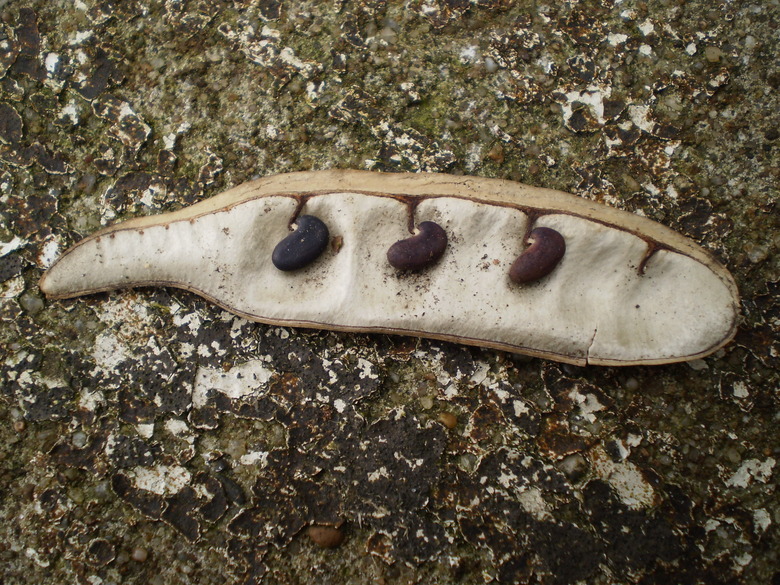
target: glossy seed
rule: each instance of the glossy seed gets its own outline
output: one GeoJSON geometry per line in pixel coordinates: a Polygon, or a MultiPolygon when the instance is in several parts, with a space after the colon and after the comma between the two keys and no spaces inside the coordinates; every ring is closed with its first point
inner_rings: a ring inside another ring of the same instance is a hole
{"type": "Polygon", "coordinates": [[[419,231],[417,235],[396,242],[387,250],[387,260],[397,270],[412,271],[420,270],[433,265],[442,257],[447,245],[447,235],[443,228],[434,222],[424,221],[418,227],[419,231]]]}
{"type": "Polygon", "coordinates": [[[303,215],[296,218],[297,229],[280,241],[274,249],[272,256],[272,262],[277,269],[284,271],[291,271],[301,269],[315,261],[323,252],[327,246],[329,239],[329,232],[327,227],[319,218],[309,215],[303,215]]]}
{"type": "Polygon", "coordinates": [[[509,272],[510,279],[517,284],[522,284],[532,282],[550,274],[564,256],[566,247],[564,238],[560,233],[553,229],[545,227],[538,227],[531,231],[528,240],[531,244],[515,261],[512,265],[509,272]]]}

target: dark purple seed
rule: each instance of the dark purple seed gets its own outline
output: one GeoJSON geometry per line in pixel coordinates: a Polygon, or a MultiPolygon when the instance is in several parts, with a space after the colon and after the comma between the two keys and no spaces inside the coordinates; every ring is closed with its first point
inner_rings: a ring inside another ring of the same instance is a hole
{"type": "Polygon", "coordinates": [[[280,241],[275,248],[272,255],[272,262],[279,270],[286,271],[298,270],[310,264],[320,256],[327,246],[329,239],[329,232],[327,227],[319,218],[309,215],[303,215],[296,218],[297,229],[280,241]]]}
{"type": "Polygon", "coordinates": [[[413,271],[424,269],[434,264],[442,257],[447,245],[447,235],[443,228],[434,222],[424,221],[418,227],[419,231],[417,235],[396,242],[387,250],[387,258],[389,263],[398,270],[413,271]]]}
{"type": "Polygon", "coordinates": [[[532,230],[527,240],[531,244],[515,261],[512,265],[509,272],[510,279],[518,285],[535,281],[548,275],[557,265],[563,257],[566,249],[565,241],[562,235],[553,229],[545,227],[539,227],[532,230]]]}

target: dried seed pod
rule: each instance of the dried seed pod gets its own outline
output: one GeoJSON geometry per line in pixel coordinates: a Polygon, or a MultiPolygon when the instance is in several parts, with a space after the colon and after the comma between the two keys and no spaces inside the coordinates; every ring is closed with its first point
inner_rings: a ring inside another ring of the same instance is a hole
{"type": "Polygon", "coordinates": [[[301,269],[315,261],[323,252],[327,246],[329,239],[329,230],[323,221],[313,215],[302,215],[297,218],[297,228],[277,244],[272,253],[272,263],[281,271],[292,271],[301,269]]]}
{"type": "Polygon", "coordinates": [[[49,298],[63,298],[124,287],[158,285],[181,287],[197,293],[246,318],[271,324],[416,335],[494,348],[577,364],[627,365],[668,363],[704,357],[726,344],[735,335],[740,303],[734,280],[725,268],[691,240],[649,219],[567,194],[501,180],[432,174],[388,174],[353,171],[324,171],[273,176],[244,184],[211,199],[170,214],[136,219],[108,228],[76,244],[52,265],[39,283],[49,298]],[[385,259],[386,243],[403,239],[410,204],[418,217],[444,217],[452,237],[447,245],[447,262],[433,271],[393,279],[385,259]],[[288,221],[305,200],[306,209],[344,237],[341,249],[318,262],[317,271],[281,272],[261,250],[269,250],[287,236],[288,221]],[[537,218],[566,238],[565,258],[536,286],[516,286],[507,276],[507,268],[516,260],[527,224],[537,218]]]}
{"type": "Polygon", "coordinates": [[[531,245],[515,260],[510,269],[509,276],[512,281],[518,284],[523,284],[539,280],[552,272],[564,256],[566,247],[564,238],[559,232],[547,227],[537,227],[530,233],[528,240],[531,245]]]}
{"type": "Polygon", "coordinates": [[[434,222],[424,221],[418,227],[419,233],[411,237],[395,242],[386,252],[388,261],[395,269],[407,271],[418,271],[433,265],[440,260],[447,246],[447,235],[444,229],[434,222]]]}

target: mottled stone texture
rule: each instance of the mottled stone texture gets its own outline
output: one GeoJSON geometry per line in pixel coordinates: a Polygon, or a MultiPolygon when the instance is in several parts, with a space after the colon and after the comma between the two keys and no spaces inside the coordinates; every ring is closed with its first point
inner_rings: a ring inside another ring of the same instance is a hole
{"type": "Polygon", "coordinates": [[[0,576],[3,583],[485,583],[778,583],[777,423],[780,353],[778,154],[779,2],[589,0],[545,3],[474,0],[353,1],[217,0],[138,2],[11,0],[0,8],[0,247],[0,576]],[[177,208],[259,175],[329,167],[437,171],[509,178],[568,191],[652,217],[695,238],[732,268],[743,295],[744,322],[735,343],[703,362],[655,368],[571,368],[494,352],[405,338],[298,331],[247,323],[179,290],[142,290],[47,304],[36,287],[41,271],[63,247],[110,221],[177,208]],[[336,549],[321,548],[307,534],[311,525],[333,527],[345,541],[336,549]]]}

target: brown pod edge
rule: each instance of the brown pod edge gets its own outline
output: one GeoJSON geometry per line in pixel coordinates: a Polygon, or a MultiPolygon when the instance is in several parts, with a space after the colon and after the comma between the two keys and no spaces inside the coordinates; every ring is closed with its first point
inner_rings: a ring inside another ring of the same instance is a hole
{"type": "Polygon", "coordinates": [[[536,281],[550,274],[564,256],[566,247],[564,237],[554,229],[545,227],[538,227],[531,231],[527,239],[531,244],[515,261],[510,268],[509,276],[512,281],[518,284],[523,284],[536,281]]]}

